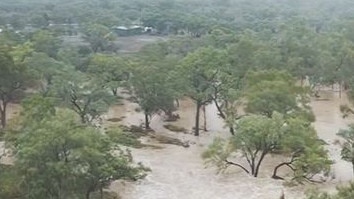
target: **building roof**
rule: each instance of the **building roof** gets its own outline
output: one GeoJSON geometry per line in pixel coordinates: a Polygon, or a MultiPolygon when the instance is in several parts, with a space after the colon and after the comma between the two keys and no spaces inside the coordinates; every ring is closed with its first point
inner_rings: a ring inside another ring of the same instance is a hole
{"type": "Polygon", "coordinates": [[[132,25],[134,26],[125,27],[127,26],[119,26],[113,27],[114,29],[123,30],[130,30],[134,29],[143,28],[142,26],[132,25]]]}

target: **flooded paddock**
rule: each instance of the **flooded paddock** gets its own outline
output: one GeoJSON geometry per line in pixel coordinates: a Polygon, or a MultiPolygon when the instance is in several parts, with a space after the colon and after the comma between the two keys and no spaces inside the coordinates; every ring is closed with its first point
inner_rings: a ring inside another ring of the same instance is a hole
{"type": "MultiPolygon", "coordinates": [[[[146,179],[133,183],[125,183],[124,186],[118,182],[113,184],[111,188],[115,191],[119,192],[123,199],[204,199],[208,198],[219,199],[233,199],[238,198],[259,199],[257,198],[270,199],[279,198],[283,190],[287,198],[294,199],[303,198],[305,189],[316,186],[324,190],[334,190],[336,185],[350,181],[353,177],[351,164],[340,159],[340,146],[336,143],[339,139],[336,134],[339,129],[343,129],[350,123],[351,119],[343,119],[339,109],[340,104],[348,103],[346,96],[339,97],[338,93],[329,90],[321,91],[321,98],[311,100],[311,106],[316,116],[316,122],[313,124],[317,131],[320,138],[327,142],[327,148],[334,163],[331,174],[332,179],[323,184],[317,185],[289,187],[283,185],[283,181],[274,180],[270,178],[272,169],[274,168],[274,162],[280,161],[281,157],[273,157],[269,156],[262,166],[260,177],[256,178],[247,175],[239,169],[230,167],[224,174],[216,174],[215,168],[206,168],[201,158],[201,154],[212,141],[214,137],[219,136],[226,137],[230,135],[224,127],[224,123],[217,115],[215,106],[211,105],[207,106],[206,110],[207,126],[208,132],[202,132],[200,137],[195,137],[190,134],[179,134],[171,132],[163,128],[164,123],[160,117],[155,116],[151,124],[152,127],[156,132],[176,137],[194,144],[187,148],[171,145],[164,145],[162,149],[134,149],[133,152],[135,160],[140,161],[151,168],[152,172],[148,175],[146,179]]],[[[173,124],[181,126],[191,130],[194,124],[194,119],[195,107],[193,102],[184,99],[178,112],[182,118],[173,124]]],[[[132,111],[127,111],[124,122],[131,124],[137,122],[142,122],[143,115],[132,111]]]]}

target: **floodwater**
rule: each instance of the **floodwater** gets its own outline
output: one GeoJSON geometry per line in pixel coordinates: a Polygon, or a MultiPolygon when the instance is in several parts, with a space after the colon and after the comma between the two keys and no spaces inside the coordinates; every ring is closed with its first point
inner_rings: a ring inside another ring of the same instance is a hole
{"type": "Polygon", "coordinates": [[[351,117],[344,119],[338,107],[342,104],[348,104],[348,100],[345,94],[341,97],[343,98],[339,98],[339,94],[329,90],[321,92],[321,100],[311,102],[312,108],[316,116],[316,121],[314,125],[317,131],[319,137],[325,141],[328,145],[327,146],[330,156],[335,162],[333,166],[332,166],[334,178],[333,181],[337,183],[347,182],[353,179],[353,170],[351,164],[345,161],[341,160],[340,155],[341,145],[336,142],[342,140],[336,135],[340,129],[346,129],[348,125],[354,119],[351,117]]]}
{"type": "MultiPolygon", "coordinates": [[[[112,185],[112,190],[119,192],[123,199],[239,199],[256,199],[260,198],[265,199],[270,199],[279,198],[283,190],[287,199],[303,198],[305,189],[312,186],[305,185],[291,188],[284,186],[282,181],[274,180],[270,178],[272,169],[276,161],[280,162],[280,157],[268,157],[261,169],[261,173],[259,178],[254,178],[247,175],[237,168],[230,168],[226,173],[220,174],[216,174],[215,168],[206,168],[200,156],[207,146],[212,141],[214,137],[219,136],[225,137],[229,136],[228,131],[224,129],[223,121],[217,116],[216,109],[212,104],[206,107],[207,126],[208,132],[202,132],[200,137],[195,137],[190,134],[172,133],[162,127],[164,123],[160,117],[156,116],[153,120],[151,125],[156,132],[171,136],[177,137],[184,141],[189,140],[192,144],[190,148],[186,148],[170,145],[164,145],[164,149],[137,149],[133,150],[134,157],[136,161],[140,161],[151,168],[152,172],[145,179],[138,182],[121,184],[117,182],[112,185]]],[[[327,147],[331,157],[335,162],[332,169],[331,176],[332,179],[325,183],[317,186],[324,190],[333,190],[337,184],[348,182],[353,178],[352,173],[352,168],[350,164],[340,159],[340,146],[334,142],[339,139],[336,134],[339,129],[346,128],[351,119],[343,119],[339,109],[340,104],[347,103],[345,96],[340,100],[338,93],[331,91],[321,91],[321,99],[313,100],[311,105],[316,116],[316,122],[313,124],[318,132],[319,137],[328,143],[327,147]]],[[[183,100],[179,111],[181,119],[173,124],[184,127],[191,131],[193,125],[194,117],[195,107],[191,101],[183,100]]],[[[125,119],[142,122],[142,115],[129,111],[125,119]]]]}
{"type": "MultiPolygon", "coordinates": [[[[282,187],[280,182],[275,182],[268,178],[256,179],[247,175],[236,169],[228,173],[220,175],[216,175],[216,170],[212,168],[206,168],[200,156],[207,145],[212,141],[213,137],[220,135],[228,135],[228,132],[224,130],[222,120],[216,116],[214,106],[208,106],[206,110],[208,132],[202,133],[199,139],[190,134],[178,134],[170,132],[163,128],[163,123],[160,117],[154,117],[151,124],[153,129],[158,133],[162,133],[166,135],[177,137],[184,141],[188,139],[192,143],[191,147],[187,148],[171,145],[164,145],[164,149],[143,149],[133,150],[134,158],[152,169],[152,172],[143,180],[136,183],[125,183],[125,187],[118,183],[113,184],[111,188],[115,191],[120,192],[123,199],[194,199],[221,198],[225,199],[244,198],[257,198],[261,197],[270,199],[281,195],[282,187]],[[266,191],[269,197],[262,196],[266,191]]],[[[190,101],[181,101],[181,106],[179,111],[181,118],[175,125],[181,125],[191,130],[193,125],[194,112],[193,105],[190,101]]],[[[134,118],[129,110],[125,120],[130,118],[136,121],[142,117],[140,113],[134,118]]]]}
{"type": "MultiPolygon", "coordinates": [[[[200,156],[207,146],[217,136],[227,137],[230,134],[224,128],[223,122],[216,114],[216,109],[213,105],[209,105],[206,109],[207,126],[208,132],[202,132],[200,137],[195,137],[190,134],[181,134],[170,132],[162,127],[164,123],[160,116],[155,116],[151,124],[153,129],[158,133],[162,133],[166,135],[177,137],[184,141],[189,140],[192,144],[190,148],[185,148],[172,145],[164,145],[164,149],[137,149],[133,150],[134,157],[136,161],[140,161],[151,168],[152,172],[145,179],[138,182],[121,184],[117,182],[112,185],[111,189],[120,193],[123,199],[229,199],[242,198],[257,199],[255,198],[273,199],[279,197],[284,190],[286,198],[303,198],[305,186],[299,186],[291,188],[284,186],[282,181],[277,181],[270,178],[270,174],[274,165],[272,161],[281,161],[276,157],[269,157],[261,169],[261,173],[259,178],[254,178],[247,175],[237,168],[230,168],[226,173],[220,174],[216,174],[215,168],[206,168],[200,156]]],[[[332,169],[331,175],[333,179],[322,185],[318,185],[319,188],[327,190],[334,190],[335,184],[348,182],[353,178],[352,169],[350,164],[340,159],[340,146],[336,144],[336,140],[340,140],[336,134],[339,129],[343,129],[350,123],[351,119],[343,119],[339,109],[340,104],[348,103],[346,97],[339,98],[338,93],[331,91],[321,91],[321,99],[313,100],[311,105],[316,116],[316,122],[313,124],[318,132],[319,137],[328,143],[327,147],[331,157],[335,162],[332,169]]],[[[183,100],[179,112],[181,119],[173,124],[184,127],[191,131],[193,126],[195,107],[192,102],[188,100],[183,100]]],[[[143,115],[132,111],[136,106],[132,105],[128,105],[128,111],[123,122],[127,122],[132,125],[135,122],[143,122],[143,115]]]]}
{"type": "MultiPolygon", "coordinates": [[[[217,174],[215,168],[210,167],[206,168],[201,158],[201,154],[216,136],[229,137],[229,132],[223,128],[223,122],[217,115],[215,105],[206,106],[207,132],[201,132],[201,137],[196,137],[191,134],[177,133],[171,132],[163,127],[164,123],[160,115],[156,115],[152,120],[151,127],[158,133],[178,138],[191,143],[189,148],[172,145],[161,145],[162,149],[145,148],[132,150],[136,162],[142,162],[153,170],[146,178],[137,182],[114,182],[110,189],[119,193],[123,199],[260,199],[278,199],[283,191],[287,199],[296,199],[303,198],[305,189],[312,186],[307,185],[292,187],[284,186],[283,181],[274,180],[270,178],[273,167],[281,161],[281,157],[267,157],[261,169],[260,178],[253,178],[237,168],[231,168],[222,174],[217,174]]],[[[336,134],[339,129],[345,128],[354,118],[343,119],[339,109],[340,104],[348,103],[346,96],[339,98],[337,93],[330,91],[320,91],[321,99],[313,100],[311,104],[317,120],[314,124],[320,138],[328,143],[327,147],[331,157],[335,162],[332,168],[332,179],[325,183],[316,186],[324,190],[334,190],[336,185],[350,181],[353,177],[351,164],[340,159],[340,146],[336,143],[340,140],[336,134]]],[[[105,117],[110,118],[122,118],[122,123],[126,125],[140,125],[144,120],[142,112],[135,112],[139,105],[123,100],[124,106],[113,106],[105,117]]],[[[182,99],[180,108],[178,112],[181,119],[172,124],[188,129],[191,133],[194,122],[195,107],[192,101],[182,99]]],[[[2,162],[11,164],[8,158],[3,158],[2,162]]],[[[145,138],[143,142],[154,142],[145,138]]],[[[17,111],[8,115],[16,115],[17,111]]],[[[3,143],[0,143],[0,148],[2,148],[3,143]]],[[[201,122],[203,126],[203,118],[201,122]]]]}

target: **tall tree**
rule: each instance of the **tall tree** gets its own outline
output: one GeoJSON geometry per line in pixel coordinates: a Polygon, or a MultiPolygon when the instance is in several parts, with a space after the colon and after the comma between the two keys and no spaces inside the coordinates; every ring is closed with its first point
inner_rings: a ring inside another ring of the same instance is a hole
{"type": "Polygon", "coordinates": [[[261,164],[266,156],[277,148],[283,135],[283,127],[284,121],[279,114],[273,118],[269,118],[262,116],[254,116],[248,116],[241,119],[238,124],[237,133],[231,137],[229,141],[225,143],[225,141],[219,138],[214,140],[213,144],[209,148],[202,156],[208,161],[206,162],[214,164],[221,170],[226,168],[231,165],[239,167],[252,176],[257,177],[258,175],[261,164]],[[229,158],[234,152],[240,152],[247,161],[249,168],[244,167],[240,164],[231,161],[229,158]]]}
{"type": "Polygon", "coordinates": [[[56,36],[51,32],[47,30],[40,30],[33,35],[31,40],[33,44],[35,51],[45,53],[49,56],[53,58],[56,58],[59,49],[62,41],[56,36]]]}
{"type": "Polygon", "coordinates": [[[315,130],[307,121],[302,118],[291,118],[286,121],[285,134],[280,145],[277,149],[277,151],[287,156],[289,160],[280,163],[274,168],[272,177],[276,179],[285,179],[278,176],[277,171],[282,167],[288,167],[293,173],[293,180],[296,180],[298,182],[306,181],[314,182],[313,178],[315,175],[322,174],[322,178],[328,176],[331,166],[332,162],[329,158],[327,151],[324,147],[324,142],[318,138],[317,134],[315,130]]]}
{"type": "Polygon", "coordinates": [[[26,58],[25,63],[27,66],[29,71],[32,75],[34,77],[39,81],[40,89],[40,90],[44,96],[45,95],[49,92],[49,88],[50,88],[53,82],[53,78],[56,76],[61,74],[66,71],[70,69],[70,67],[63,63],[58,61],[44,53],[33,53],[31,57],[26,58]]]}
{"type": "Polygon", "coordinates": [[[213,85],[217,84],[218,80],[217,78],[221,67],[225,65],[225,53],[222,51],[216,50],[209,48],[201,48],[196,51],[189,54],[183,59],[180,69],[182,72],[181,76],[186,79],[184,81],[186,84],[186,94],[195,102],[196,106],[195,128],[194,135],[199,137],[199,128],[200,108],[204,105],[210,103],[213,99],[214,89],[213,85]]]}
{"type": "Polygon", "coordinates": [[[84,33],[84,39],[89,43],[91,48],[94,53],[102,51],[105,51],[108,47],[108,46],[115,38],[115,37],[114,33],[109,30],[106,26],[98,24],[90,24],[86,25],[83,31],[84,33]]]}
{"type": "MultiPolygon", "coordinates": [[[[90,199],[91,193],[98,191],[102,192],[103,188],[105,188],[112,182],[119,179],[136,180],[145,176],[145,173],[148,169],[141,165],[135,165],[129,152],[126,152],[120,149],[105,135],[98,132],[93,128],[81,124],[79,119],[73,112],[66,110],[60,110],[54,115],[48,115],[41,117],[42,113],[37,111],[29,114],[36,117],[25,117],[23,121],[27,124],[17,130],[17,137],[12,142],[16,156],[15,166],[22,178],[20,185],[27,198],[54,198],[58,199],[73,198],[81,198],[90,199]],[[116,150],[119,153],[111,153],[116,150]]],[[[31,100],[23,107],[30,108],[29,112],[40,108],[41,104],[35,103],[31,100]]]]}
{"type": "Polygon", "coordinates": [[[174,73],[163,68],[167,62],[166,63],[167,58],[164,58],[158,62],[140,62],[138,66],[134,67],[133,73],[131,79],[131,87],[136,101],[144,112],[145,118],[145,125],[146,129],[150,129],[150,120],[153,115],[158,112],[162,111],[168,114],[173,111],[175,106],[174,101],[178,95],[178,86],[175,87],[174,77],[174,73]]]}
{"type": "Polygon", "coordinates": [[[0,46],[0,71],[1,69],[0,78],[0,115],[1,125],[4,129],[6,125],[6,117],[7,107],[10,102],[14,100],[23,89],[25,85],[24,84],[27,78],[26,69],[23,63],[24,57],[27,53],[22,53],[22,46],[17,46],[12,48],[0,46]]]}
{"type": "Polygon", "coordinates": [[[71,71],[61,75],[55,76],[53,83],[50,89],[53,96],[60,100],[63,106],[65,106],[71,109],[77,113],[81,119],[81,122],[87,124],[97,124],[94,122],[100,122],[101,118],[100,117],[103,113],[107,111],[109,106],[115,101],[114,97],[108,93],[107,89],[102,89],[103,87],[93,79],[84,74],[80,72],[71,71]]]}
{"type": "Polygon", "coordinates": [[[273,112],[278,112],[285,115],[302,115],[308,117],[306,118],[313,122],[314,118],[312,112],[308,104],[309,100],[308,89],[298,86],[296,86],[295,81],[290,74],[285,71],[279,71],[272,70],[266,71],[249,72],[246,78],[246,97],[247,101],[245,110],[250,113],[260,114],[264,115],[268,117],[272,117],[273,112]]]}
{"type": "Polygon", "coordinates": [[[312,76],[319,63],[319,53],[320,47],[317,47],[318,43],[318,38],[315,32],[311,29],[305,24],[301,21],[293,21],[293,26],[282,26],[280,33],[280,38],[279,47],[281,52],[282,58],[287,67],[288,71],[290,71],[293,76],[301,80],[301,84],[308,76],[312,76]]]}
{"type": "Polygon", "coordinates": [[[129,73],[129,65],[128,61],[123,59],[123,58],[111,55],[95,54],[91,59],[89,67],[88,72],[92,74],[93,77],[97,79],[98,83],[100,80],[104,86],[108,89],[112,91],[113,95],[117,96],[118,88],[121,87],[126,86],[126,84],[129,79],[130,74],[129,73]]]}
{"type": "Polygon", "coordinates": [[[276,171],[283,166],[289,166],[294,172],[294,179],[298,180],[309,179],[317,174],[325,173],[329,171],[331,162],[328,158],[327,153],[324,149],[322,143],[318,141],[317,136],[313,128],[309,126],[306,120],[298,119],[285,120],[280,114],[275,113],[272,118],[256,115],[246,116],[238,121],[236,134],[227,141],[218,138],[210,145],[208,150],[203,153],[203,157],[207,163],[217,166],[220,171],[224,170],[230,166],[237,166],[252,176],[257,177],[259,173],[261,165],[267,155],[275,152],[290,156],[291,160],[280,164],[275,167],[273,178],[281,178],[276,175],[276,171]],[[237,154],[241,155],[236,157],[245,159],[249,168],[230,159],[230,158],[237,154]]]}
{"type": "Polygon", "coordinates": [[[347,130],[340,130],[337,135],[338,135],[345,140],[342,146],[341,155],[342,159],[346,161],[351,163],[353,167],[353,174],[354,172],[354,124],[351,124],[347,130]]]}

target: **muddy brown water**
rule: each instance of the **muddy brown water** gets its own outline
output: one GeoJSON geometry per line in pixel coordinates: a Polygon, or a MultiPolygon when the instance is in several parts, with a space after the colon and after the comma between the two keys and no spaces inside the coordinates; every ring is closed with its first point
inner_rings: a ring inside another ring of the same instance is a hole
{"type": "MultiPolygon", "coordinates": [[[[216,136],[228,137],[229,133],[224,127],[224,123],[217,115],[215,106],[209,105],[206,109],[207,126],[208,132],[202,132],[200,137],[195,137],[190,134],[174,133],[167,130],[162,126],[165,124],[160,116],[155,116],[152,120],[151,126],[156,132],[193,143],[190,148],[171,145],[163,145],[163,149],[155,149],[145,148],[132,150],[135,160],[143,163],[151,168],[152,172],[144,179],[137,182],[116,182],[111,185],[111,190],[119,193],[123,199],[247,199],[270,199],[279,198],[283,190],[287,199],[303,198],[305,191],[310,185],[291,187],[284,186],[283,182],[274,180],[269,177],[275,162],[281,161],[279,157],[268,157],[261,169],[260,178],[253,178],[236,168],[231,168],[222,174],[216,174],[215,168],[205,167],[201,154],[216,136]]],[[[321,92],[321,100],[312,100],[311,105],[316,116],[316,121],[314,125],[320,138],[328,143],[327,148],[335,163],[332,167],[332,174],[333,179],[326,183],[316,186],[323,190],[333,191],[336,185],[348,183],[353,177],[351,165],[340,159],[340,146],[335,142],[339,139],[336,134],[339,129],[345,128],[354,118],[343,119],[339,109],[340,104],[348,103],[346,96],[339,98],[338,93],[329,90],[321,92]]],[[[144,122],[144,117],[142,113],[136,112],[138,105],[124,100],[124,106],[113,106],[105,117],[110,118],[122,118],[125,125],[138,125],[144,122]]],[[[182,100],[179,112],[181,119],[172,124],[191,130],[194,123],[195,106],[190,100],[182,100]]],[[[12,117],[18,114],[18,107],[14,106],[9,113],[12,117]]],[[[1,163],[11,163],[11,159],[4,158],[1,163]]],[[[151,140],[144,140],[145,143],[151,140]]],[[[4,143],[0,143],[1,148],[4,143]]]]}
{"type": "MultiPolygon", "coordinates": [[[[287,199],[304,198],[304,190],[315,185],[291,187],[284,186],[283,182],[274,180],[269,177],[275,162],[281,161],[280,157],[269,157],[264,163],[261,169],[260,177],[256,179],[247,175],[237,168],[232,168],[221,174],[216,174],[215,168],[206,168],[203,161],[200,156],[207,146],[217,136],[226,137],[230,135],[224,128],[224,123],[216,114],[216,109],[213,105],[209,105],[206,110],[208,132],[202,132],[200,137],[195,137],[190,134],[178,134],[170,132],[162,127],[164,123],[160,117],[155,117],[152,122],[152,128],[158,132],[179,138],[183,140],[188,140],[194,143],[190,148],[185,148],[169,145],[165,145],[163,149],[159,150],[147,149],[142,149],[132,150],[136,161],[140,161],[151,168],[152,172],[145,179],[138,182],[124,184],[117,182],[111,185],[111,189],[120,193],[123,199],[232,199],[245,198],[254,199],[258,198],[269,199],[279,198],[283,190],[287,199]]],[[[340,146],[334,142],[339,139],[336,134],[339,129],[346,128],[352,119],[343,119],[339,109],[340,104],[348,103],[346,97],[339,98],[338,93],[329,90],[321,91],[321,100],[312,100],[311,105],[316,116],[316,120],[314,126],[318,132],[319,137],[328,143],[327,148],[331,157],[335,162],[332,167],[331,176],[332,179],[325,183],[320,185],[316,185],[319,189],[330,191],[335,190],[335,186],[342,183],[346,183],[353,178],[351,165],[340,159],[340,146]]],[[[173,124],[192,130],[194,119],[195,107],[192,102],[188,100],[181,101],[181,106],[179,111],[181,119],[173,124]]],[[[129,123],[142,122],[143,116],[132,111],[128,111],[124,121],[129,123]]]]}

